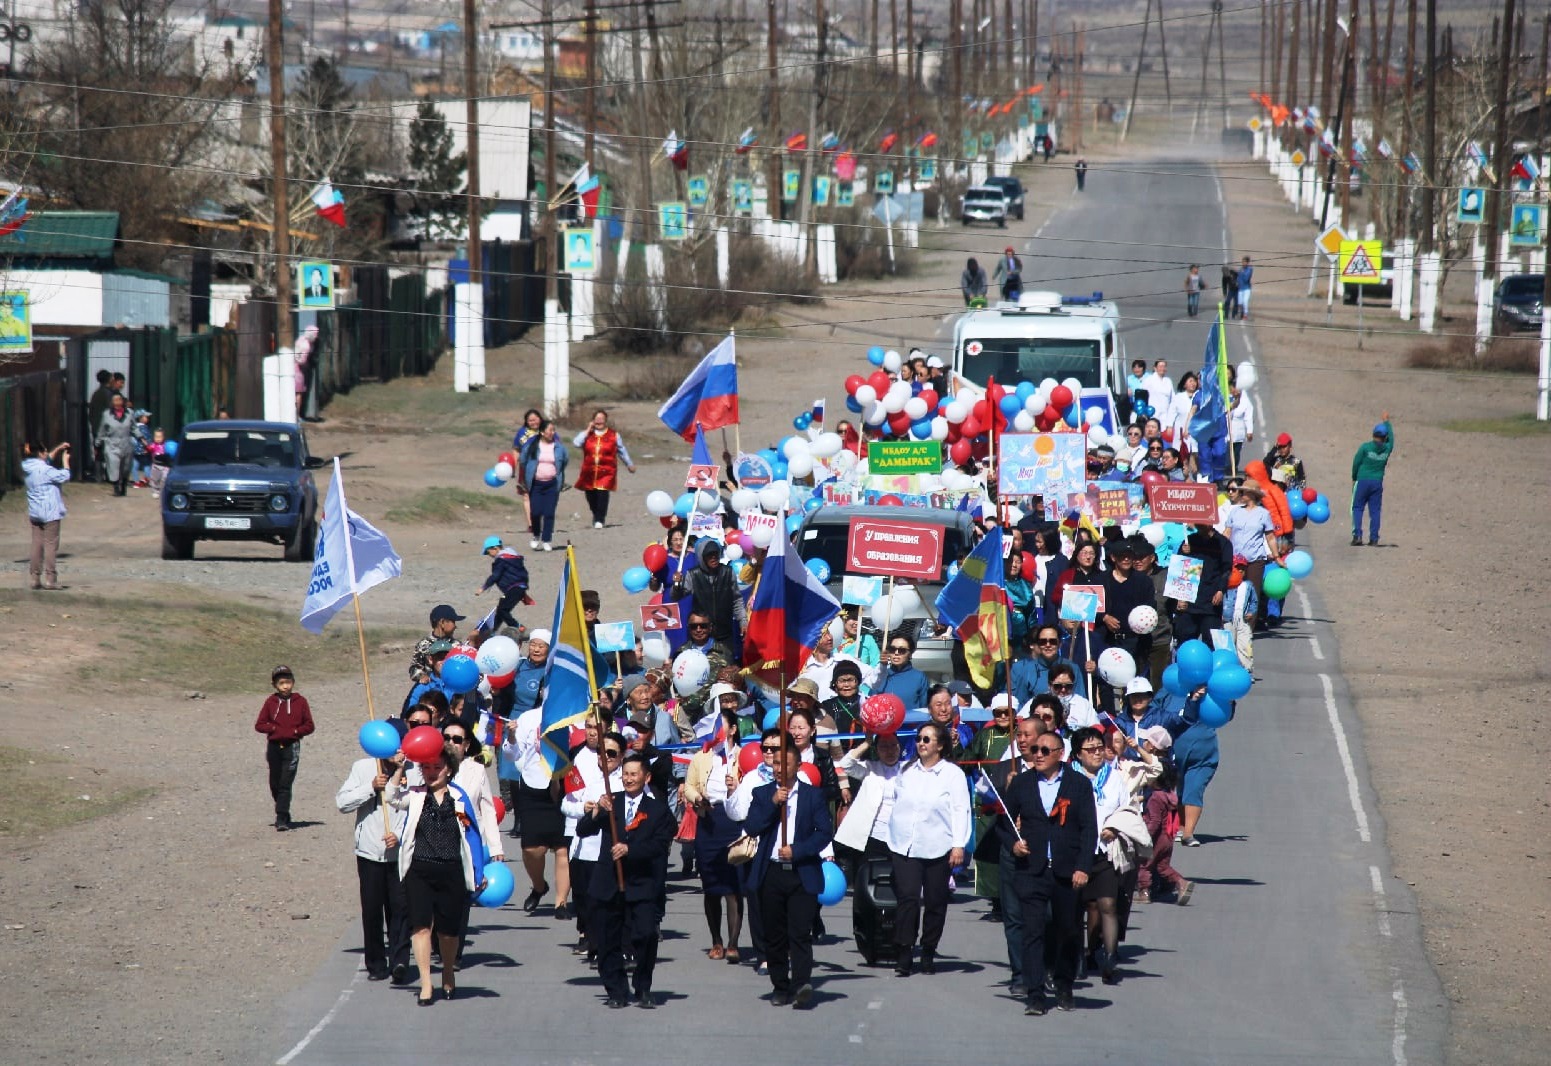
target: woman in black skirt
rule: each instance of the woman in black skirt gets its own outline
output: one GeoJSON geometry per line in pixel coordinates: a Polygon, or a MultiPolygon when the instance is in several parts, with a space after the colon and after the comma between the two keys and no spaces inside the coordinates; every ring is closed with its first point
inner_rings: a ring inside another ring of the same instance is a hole
{"type": "Polygon", "coordinates": [[[724,806],[732,787],[736,787],[740,712],[744,696],[726,684],[713,685],[708,703],[719,708],[721,722],[709,749],[691,759],[684,788],[684,800],[695,809],[697,820],[694,843],[696,865],[700,875],[705,914],[712,941],[707,957],[736,964],[741,961],[739,946],[743,917],[737,869],[728,862],[728,848],[741,834],[741,825],[728,815],[724,806]],[[722,913],[726,909],[726,941],[722,935],[722,913]]]}
{"type": "MultiPolygon", "coordinates": [[[[458,815],[458,799],[450,785],[456,769],[456,757],[447,751],[438,762],[419,764],[426,784],[401,790],[388,802],[403,813],[402,820],[394,819],[400,830],[399,870],[404,890],[414,955],[420,977],[419,1005],[428,1006],[435,1000],[431,980],[431,943],[433,926],[437,932],[443,969],[442,980],[443,998],[451,999],[456,989],[453,975],[465,902],[476,886],[472,857],[458,815]]],[[[390,781],[388,791],[393,794],[399,781],[390,781]]],[[[401,766],[394,776],[399,779],[404,771],[401,766]]]]}

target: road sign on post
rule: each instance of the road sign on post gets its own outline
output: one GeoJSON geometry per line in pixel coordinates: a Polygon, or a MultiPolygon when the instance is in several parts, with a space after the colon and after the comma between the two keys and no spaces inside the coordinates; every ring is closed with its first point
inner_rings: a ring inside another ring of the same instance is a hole
{"type": "Polygon", "coordinates": [[[1338,260],[1338,273],[1343,284],[1362,285],[1381,284],[1382,241],[1378,240],[1362,241],[1342,240],[1339,245],[1338,260]]]}
{"type": "Polygon", "coordinates": [[[1341,246],[1347,239],[1343,230],[1336,224],[1331,224],[1315,239],[1316,248],[1329,260],[1335,260],[1339,254],[1341,246]]]}

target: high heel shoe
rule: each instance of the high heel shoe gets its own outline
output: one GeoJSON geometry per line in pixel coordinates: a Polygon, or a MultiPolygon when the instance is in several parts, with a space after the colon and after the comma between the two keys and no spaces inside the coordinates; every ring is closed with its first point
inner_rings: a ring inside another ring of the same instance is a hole
{"type": "Polygon", "coordinates": [[[419,1006],[426,1007],[433,1005],[435,1001],[434,992],[429,997],[417,997],[417,1003],[419,1006]]]}
{"type": "Polygon", "coordinates": [[[456,986],[444,983],[441,987],[442,997],[446,1000],[453,1000],[456,992],[456,986]]]}

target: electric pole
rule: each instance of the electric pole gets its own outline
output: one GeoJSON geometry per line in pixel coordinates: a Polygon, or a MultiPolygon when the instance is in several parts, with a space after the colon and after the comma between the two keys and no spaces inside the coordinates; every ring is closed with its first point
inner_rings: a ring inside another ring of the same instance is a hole
{"type": "Polygon", "coordinates": [[[554,93],[555,72],[553,14],[553,0],[543,0],[540,35],[544,50],[543,70],[545,107],[544,112],[544,155],[545,204],[542,224],[546,306],[558,298],[558,270],[556,219],[558,193],[556,167],[556,123],[554,93]]]}
{"type": "Polygon", "coordinates": [[[273,211],[273,240],[276,302],[275,331],[276,350],[292,347],[294,336],[291,323],[291,291],[289,233],[289,211],[285,114],[285,95],[282,0],[268,0],[267,64],[269,68],[270,119],[273,211]]]}
{"type": "Polygon", "coordinates": [[[1426,44],[1427,66],[1425,78],[1424,153],[1422,250],[1424,254],[1433,253],[1435,245],[1436,194],[1435,177],[1437,170],[1437,95],[1436,0],[1426,0],[1426,44]]]}
{"type": "Polygon", "coordinates": [[[780,91],[777,50],[777,21],[776,0],[767,0],[767,69],[768,75],[767,98],[768,123],[774,143],[770,146],[767,165],[767,205],[770,218],[777,219],[782,218],[782,148],[784,140],[780,122],[780,91]]]}
{"type": "Polygon", "coordinates": [[[1486,201],[1486,242],[1484,264],[1484,277],[1495,280],[1499,273],[1500,239],[1505,202],[1510,199],[1503,194],[1509,186],[1512,145],[1509,135],[1508,96],[1515,61],[1513,28],[1515,24],[1516,0],[1505,0],[1505,8],[1500,35],[1496,93],[1496,116],[1494,151],[1494,170],[1486,201]]]}
{"type": "MultiPolygon", "coordinates": [[[[1399,158],[1403,161],[1410,152],[1413,128],[1414,85],[1416,73],[1417,16],[1417,0],[1407,0],[1407,36],[1405,54],[1405,82],[1403,98],[1403,114],[1399,153],[1399,158]]],[[[1397,187],[1396,232],[1408,238],[1412,234],[1410,204],[1410,178],[1406,175],[1397,187]]],[[[1551,20],[1546,24],[1551,28],[1551,20]]]]}
{"type": "Polygon", "coordinates": [[[1126,120],[1121,132],[1120,140],[1123,142],[1129,134],[1135,110],[1151,18],[1152,0],[1148,0],[1144,16],[1143,32],[1137,58],[1131,93],[1126,115],[1126,120]]]}
{"type": "MultiPolygon", "coordinates": [[[[477,80],[478,36],[475,0],[463,0],[464,68],[464,90],[466,98],[466,146],[468,239],[467,256],[470,288],[482,291],[482,260],[479,148],[478,84],[477,80]]],[[[546,186],[546,195],[553,195],[552,187],[546,186]]]]}
{"type": "MultiPolygon", "coordinates": [[[[1285,107],[1296,107],[1301,25],[1301,17],[1303,0],[1291,0],[1292,8],[1292,19],[1289,36],[1289,50],[1285,96],[1285,107]]],[[[1285,148],[1293,138],[1287,137],[1284,130],[1283,144],[1285,148]]]]}
{"type": "Polygon", "coordinates": [[[585,74],[586,84],[584,92],[585,119],[584,142],[584,158],[590,170],[595,164],[596,88],[597,72],[596,53],[597,45],[596,0],[587,0],[584,17],[585,35],[585,74]]]}

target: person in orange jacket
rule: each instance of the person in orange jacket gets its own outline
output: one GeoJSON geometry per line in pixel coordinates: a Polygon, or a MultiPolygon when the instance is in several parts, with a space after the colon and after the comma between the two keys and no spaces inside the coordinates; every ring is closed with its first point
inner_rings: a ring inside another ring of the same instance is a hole
{"type": "MultiPolygon", "coordinates": [[[[1268,471],[1263,461],[1255,460],[1245,465],[1245,473],[1259,482],[1263,490],[1263,504],[1271,514],[1275,525],[1276,544],[1272,547],[1273,558],[1280,564],[1294,548],[1295,527],[1286,495],[1281,486],[1270,479],[1268,471]]],[[[1280,626],[1283,600],[1266,597],[1262,594],[1263,604],[1255,625],[1259,628],[1280,626]]]]}

